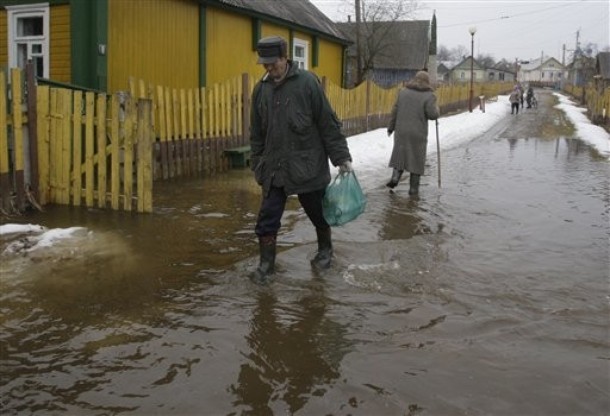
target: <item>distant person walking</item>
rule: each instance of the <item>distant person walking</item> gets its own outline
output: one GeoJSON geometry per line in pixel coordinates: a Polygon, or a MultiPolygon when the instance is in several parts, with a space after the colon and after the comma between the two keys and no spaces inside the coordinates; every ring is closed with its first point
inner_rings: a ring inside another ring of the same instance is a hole
{"type": "Polygon", "coordinates": [[[387,129],[388,136],[395,132],[393,148],[389,163],[389,167],[393,168],[391,180],[385,185],[392,189],[396,187],[400,180],[404,171],[408,171],[410,175],[410,181],[409,195],[415,195],[419,194],[420,177],[424,172],[427,149],[428,125],[428,120],[436,120],[440,115],[437,99],[430,84],[429,75],[424,71],[419,71],[411,81],[406,84],[405,88],[400,90],[392,110],[390,122],[387,129]]]}
{"type": "Polygon", "coordinates": [[[527,91],[526,96],[527,108],[531,108],[532,107],[532,103],[534,96],[533,86],[529,86],[527,91]]]}
{"type": "Polygon", "coordinates": [[[509,101],[511,104],[511,114],[518,114],[519,110],[521,93],[520,92],[519,88],[515,86],[515,87],[509,97],[509,101]]]}
{"type": "Polygon", "coordinates": [[[329,160],[343,172],[351,171],[351,156],[339,121],[328,100],[316,75],[300,68],[288,58],[286,40],[277,36],[260,39],[257,45],[258,63],[264,66],[266,73],[255,86],[252,95],[250,141],[252,153],[251,164],[257,183],[261,186],[262,200],[255,228],[255,232],[259,239],[260,261],[255,271],[250,275],[250,279],[257,284],[267,284],[275,270],[276,240],[288,196],[296,194],[306,214],[316,230],[318,250],[311,263],[315,270],[330,268],[332,257],[331,229],[324,217],[322,204],[326,189],[331,180],[329,160]]]}
{"type": "Polygon", "coordinates": [[[520,97],[520,108],[523,109],[524,105],[524,92],[522,88],[519,89],[520,97]]]}

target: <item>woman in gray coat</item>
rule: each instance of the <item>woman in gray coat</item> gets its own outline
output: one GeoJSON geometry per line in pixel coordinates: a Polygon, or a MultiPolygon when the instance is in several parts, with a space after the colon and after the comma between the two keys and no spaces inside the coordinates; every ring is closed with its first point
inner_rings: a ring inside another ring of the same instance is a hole
{"type": "Polygon", "coordinates": [[[393,168],[391,179],[385,186],[393,189],[398,183],[404,171],[408,171],[410,175],[410,182],[409,195],[416,195],[419,191],[420,176],[424,173],[424,167],[426,158],[428,130],[428,121],[437,119],[440,115],[436,97],[430,84],[428,72],[419,71],[415,76],[399,93],[391,114],[391,119],[387,131],[389,136],[395,132],[393,149],[389,163],[389,167],[393,168]]]}

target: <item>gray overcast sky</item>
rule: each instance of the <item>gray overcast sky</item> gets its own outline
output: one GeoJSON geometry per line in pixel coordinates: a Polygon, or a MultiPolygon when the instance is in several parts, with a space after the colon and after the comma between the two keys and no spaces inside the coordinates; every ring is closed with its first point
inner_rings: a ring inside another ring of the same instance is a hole
{"type": "MultiPolygon", "coordinates": [[[[610,0],[465,0],[419,0],[415,19],[430,20],[436,10],[438,45],[452,48],[462,45],[470,52],[471,44],[470,27],[477,27],[474,39],[475,56],[482,54],[492,55],[496,60],[504,58],[510,61],[538,58],[542,53],[562,61],[564,44],[566,49],[565,58],[569,59],[576,45],[578,32],[581,48],[590,43],[597,45],[599,51],[608,50],[610,42],[610,0]]],[[[347,21],[347,15],[354,17],[354,0],[309,0],[334,21],[347,21]]]]}

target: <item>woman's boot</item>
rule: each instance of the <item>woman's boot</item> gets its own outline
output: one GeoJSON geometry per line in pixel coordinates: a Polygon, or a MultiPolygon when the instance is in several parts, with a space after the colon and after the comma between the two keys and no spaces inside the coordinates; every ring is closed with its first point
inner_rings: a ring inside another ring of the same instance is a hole
{"type": "Polygon", "coordinates": [[[317,239],[318,245],[318,250],[315,256],[311,261],[311,264],[313,268],[318,270],[327,269],[330,267],[333,253],[332,247],[331,234],[331,228],[329,227],[325,229],[316,228],[317,239]]]}
{"type": "Polygon", "coordinates": [[[400,180],[403,173],[403,170],[393,169],[392,175],[390,181],[385,185],[388,187],[392,189],[397,186],[400,180]]]}
{"type": "Polygon", "coordinates": [[[261,285],[265,285],[270,282],[270,277],[274,272],[274,268],[276,253],[276,235],[271,235],[259,237],[260,261],[258,267],[250,275],[250,279],[255,283],[261,285]]]}
{"type": "Polygon", "coordinates": [[[412,173],[410,175],[410,188],[408,194],[411,195],[418,195],[419,192],[420,176],[421,175],[412,173]]]}

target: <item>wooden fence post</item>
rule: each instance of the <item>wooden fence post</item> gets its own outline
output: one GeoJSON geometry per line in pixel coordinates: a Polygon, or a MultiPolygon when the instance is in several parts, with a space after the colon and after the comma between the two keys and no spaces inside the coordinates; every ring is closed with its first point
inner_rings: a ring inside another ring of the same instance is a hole
{"type": "Polygon", "coordinates": [[[5,71],[0,70],[0,210],[2,211],[9,212],[10,206],[10,191],[9,160],[8,137],[8,123],[6,99],[7,95],[5,71]]]}
{"type": "Polygon", "coordinates": [[[98,207],[105,209],[107,201],[107,144],[106,127],[107,119],[106,115],[107,111],[107,98],[106,94],[98,94],[96,101],[97,108],[96,115],[96,120],[97,129],[96,134],[97,150],[97,197],[98,207]]]}
{"type": "Polygon", "coordinates": [[[71,162],[72,154],[71,150],[72,144],[72,133],[71,129],[72,125],[70,116],[72,108],[72,94],[71,90],[65,89],[61,89],[59,95],[61,103],[60,112],[60,136],[52,138],[58,142],[58,155],[59,159],[54,162],[60,161],[58,168],[58,177],[60,180],[58,183],[59,199],[58,201],[63,204],[70,204],[71,176],[71,162]]]}
{"type": "Polygon", "coordinates": [[[123,201],[123,209],[126,211],[132,211],[133,200],[132,202],[134,182],[133,173],[134,143],[137,139],[136,133],[137,125],[137,111],[135,107],[135,98],[128,95],[125,102],[125,118],[123,126],[124,131],[123,152],[123,192],[124,196],[123,201]]]}
{"type": "Polygon", "coordinates": [[[242,139],[242,143],[245,144],[249,141],[250,120],[251,101],[250,92],[250,79],[249,74],[245,73],[242,76],[242,139]]]}
{"type": "Polygon", "coordinates": [[[166,110],[164,90],[162,86],[157,86],[157,96],[159,120],[160,152],[161,175],[162,179],[166,180],[170,177],[169,170],[169,166],[168,121],[166,117],[166,110]]]}
{"type": "Polygon", "coordinates": [[[371,81],[367,76],[366,83],[366,87],[365,108],[365,116],[366,118],[365,125],[367,133],[369,130],[369,123],[370,105],[371,85],[371,81]]]}
{"type": "Polygon", "coordinates": [[[155,137],[151,122],[152,104],[151,100],[145,99],[139,99],[137,105],[137,151],[138,155],[137,160],[137,212],[152,212],[152,195],[153,183],[152,160],[153,152],[152,143],[155,137]]]}
{"type": "Polygon", "coordinates": [[[13,133],[14,155],[15,186],[17,207],[19,211],[24,211],[25,207],[25,192],[24,169],[24,153],[23,130],[23,115],[21,106],[23,97],[22,80],[22,71],[18,68],[12,68],[11,72],[12,84],[13,133]]]}
{"type": "Polygon", "coordinates": [[[82,202],[82,140],[82,120],[83,98],[83,93],[80,91],[73,91],[73,98],[72,121],[72,155],[73,162],[72,171],[72,204],[75,206],[80,206],[82,202]]]}
{"type": "Polygon", "coordinates": [[[121,98],[119,93],[114,93],[111,102],[111,123],[110,127],[111,147],[111,152],[112,156],[111,161],[111,199],[110,203],[113,210],[118,210],[120,207],[120,163],[121,165],[120,150],[121,132],[120,127],[124,125],[121,119],[122,115],[121,106],[121,98]]]}
{"type": "Polygon", "coordinates": [[[37,114],[37,132],[38,142],[37,146],[38,150],[38,160],[34,162],[37,163],[39,175],[38,182],[38,201],[41,206],[46,205],[50,199],[50,139],[49,135],[50,121],[49,115],[50,105],[50,90],[49,86],[36,86],[37,114]]]}
{"type": "Polygon", "coordinates": [[[37,91],[34,73],[33,63],[30,59],[26,65],[26,76],[27,88],[26,92],[29,140],[30,189],[35,200],[39,200],[38,148],[37,131],[38,133],[37,123],[37,91]]]}
{"type": "Polygon", "coordinates": [[[94,156],[95,152],[94,147],[94,108],[95,94],[92,92],[85,92],[85,139],[84,144],[85,164],[85,202],[87,207],[93,207],[94,201],[94,175],[94,156]]]}

